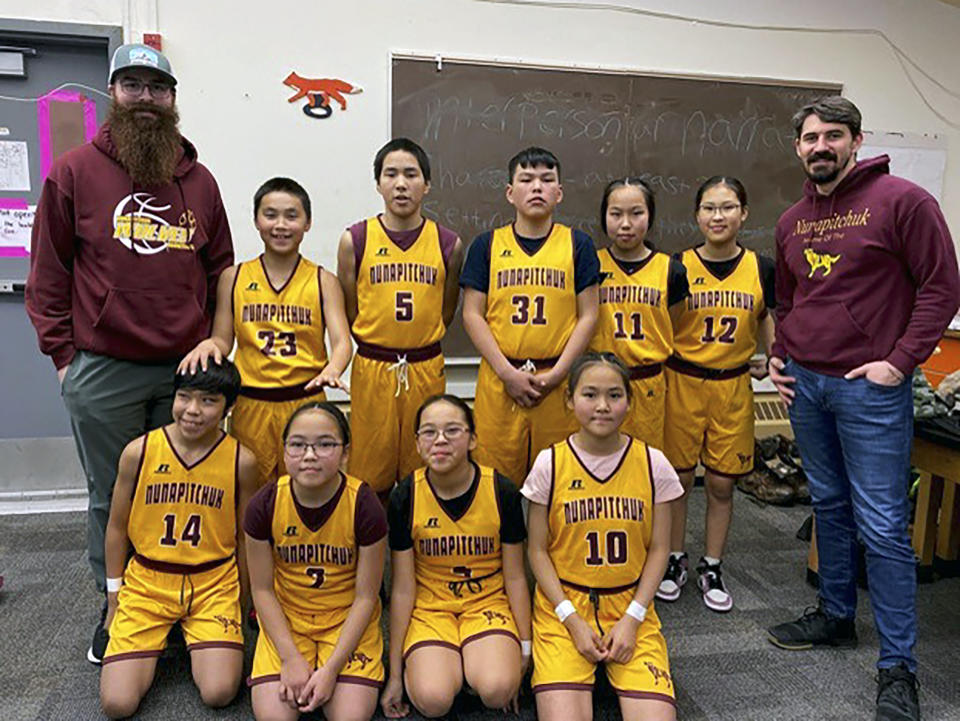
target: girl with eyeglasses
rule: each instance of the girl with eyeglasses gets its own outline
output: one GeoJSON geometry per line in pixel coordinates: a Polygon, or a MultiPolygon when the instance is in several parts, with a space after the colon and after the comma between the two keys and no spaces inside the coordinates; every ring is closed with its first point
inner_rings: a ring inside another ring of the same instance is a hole
{"type": "MultiPolygon", "coordinates": [[[[773,318],[768,312],[774,305],[774,261],[742,247],[737,239],[748,216],[747,193],[737,178],[716,175],[703,183],[697,192],[693,211],[704,242],[679,255],[687,273],[690,293],[674,323],[674,355],[667,362],[667,395],[664,449],[687,492],[692,487],[696,464],[705,466],[706,514],[705,550],[697,566],[698,584],[704,604],[713,611],[730,612],[734,602],[722,576],[721,564],[732,516],[732,502],[735,479],[754,470],[754,412],[750,362],[760,339],[768,355],[773,341],[773,318]]],[[[673,507],[670,560],[656,596],[667,601],[677,600],[688,577],[688,559],[685,549],[687,493],[673,507]]]]}
{"type": "Polygon", "coordinates": [[[685,268],[679,260],[657,250],[647,239],[655,218],[655,197],[651,186],[643,178],[630,176],[609,182],[605,189],[600,204],[600,222],[612,244],[598,252],[601,267],[600,300],[598,323],[590,349],[615,353],[629,367],[632,403],[622,431],[659,449],[663,447],[663,434],[665,411],[665,386],[663,364],[673,351],[673,330],[671,316],[680,311],[688,290],[685,268]]]}
{"type": "Polygon", "coordinates": [[[387,718],[405,717],[410,710],[403,700],[404,686],[411,702],[423,716],[436,717],[446,715],[465,681],[489,708],[516,710],[519,686],[530,659],[530,602],[523,562],[524,521],[519,492],[512,482],[490,468],[476,464],[469,456],[477,442],[472,411],[461,398],[446,394],[429,397],[417,411],[415,423],[418,450],[425,465],[399,483],[392,493],[388,508],[392,570],[392,587],[390,605],[390,674],[380,703],[387,718]]]}
{"type": "Polygon", "coordinates": [[[588,721],[593,718],[592,694],[597,665],[603,664],[610,684],[618,695],[622,719],[629,721],[675,721],[675,694],[664,637],[652,601],[668,560],[672,501],[683,494],[676,474],[663,454],[621,431],[632,403],[629,369],[613,354],[591,352],[574,361],[568,379],[565,398],[581,428],[565,440],[539,453],[521,491],[528,501],[528,556],[537,583],[533,615],[533,687],[539,720],[546,721],[588,721]]]}
{"type": "Polygon", "coordinates": [[[250,502],[244,522],[251,589],[261,630],[256,648],[250,680],[253,709],[256,719],[297,719],[300,714],[320,707],[328,720],[371,718],[376,708],[377,695],[384,678],[379,591],[382,578],[387,532],[384,510],[372,489],[365,483],[340,471],[350,443],[349,425],[342,412],[329,402],[310,402],[295,410],[283,431],[284,459],[289,474],[262,488],[250,502]]]}

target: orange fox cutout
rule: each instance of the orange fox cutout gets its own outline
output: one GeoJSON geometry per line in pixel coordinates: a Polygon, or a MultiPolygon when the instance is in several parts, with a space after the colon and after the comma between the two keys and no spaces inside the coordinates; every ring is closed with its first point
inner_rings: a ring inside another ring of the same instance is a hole
{"type": "Polygon", "coordinates": [[[338,102],[342,110],[346,110],[346,101],[343,94],[357,94],[362,92],[362,88],[338,79],[324,78],[315,79],[302,77],[292,71],[283,82],[284,84],[297,90],[296,94],[287,100],[292,103],[307,96],[310,107],[328,106],[331,97],[338,102]]]}

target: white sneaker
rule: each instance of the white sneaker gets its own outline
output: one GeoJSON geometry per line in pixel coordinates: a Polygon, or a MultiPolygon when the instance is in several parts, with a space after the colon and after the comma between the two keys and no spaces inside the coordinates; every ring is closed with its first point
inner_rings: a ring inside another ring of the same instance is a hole
{"type": "Polygon", "coordinates": [[[683,553],[680,557],[670,555],[667,569],[655,595],[659,599],[670,602],[676,601],[680,597],[682,588],[688,580],[688,567],[689,563],[687,554],[683,553]]]}
{"type": "Polygon", "coordinates": [[[710,609],[717,612],[729,612],[733,606],[733,598],[726,589],[722,579],[721,562],[713,565],[707,563],[705,559],[701,558],[697,566],[698,578],[698,583],[704,603],[710,609]]]}

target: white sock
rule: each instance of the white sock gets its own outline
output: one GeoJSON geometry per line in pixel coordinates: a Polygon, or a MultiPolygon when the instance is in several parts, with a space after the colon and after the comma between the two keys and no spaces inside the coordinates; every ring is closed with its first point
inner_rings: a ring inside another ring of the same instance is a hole
{"type": "Polygon", "coordinates": [[[711,566],[715,565],[719,565],[721,563],[721,559],[707,556],[702,557],[706,563],[711,566]]]}
{"type": "Polygon", "coordinates": [[[680,560],[685,554],[685,552],[683,551],[673,551],[670,553],[670,557],[676,560],[680,560]]]}

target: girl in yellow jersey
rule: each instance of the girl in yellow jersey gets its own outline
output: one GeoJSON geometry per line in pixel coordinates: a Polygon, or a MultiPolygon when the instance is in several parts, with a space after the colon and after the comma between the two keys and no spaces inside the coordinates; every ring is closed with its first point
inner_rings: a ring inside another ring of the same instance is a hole
{"type": "Polygon", "coordinates": [[[469,456],[476,443],[473,414],[465,402],[456,396],[437,395],[424,402],[416,416],[418,447],[426,466],[404,480],[392,492],[389,508],[390,542],[392,553],[392,584],[390,622],[390,676],[381,701],[384,713],[389,719],[407,715],[408,709],[402,701],[404,684],[411,701],[425,717],[446,715],[465,680],[489,708],[504,708],[516,700],[521,678],[530,658],[530,601],[523,564],[524,521],[519,492],[513,483],[489,467],[476,465],[469,456]]]}
{"type": "Polygon", "coordinates": [[[358,348],[351,370],[351,426],[356,446],[365,450],[350,457],[349,472],[368,481],[385,502],[395,483],[420,465],[415,443],[413,417],[424,399],[445,390],[444,361],[439,344],[455,314],[459,293],[458,280],[463,248],[457,234],[422,215],[422,202],[430,187],[430,158],[420,146],[406,138],[396,138],[383,145],[374,158],[374,178],[385,207],[382,214],[355,224],[342,233],[338,253],[338,274],[347,298],[347,312],[358,348]]]}
{"type": "Polygon", "coordinates": [[[352,350],[344,307],[343,292],[335,276],[300,255],[299,249],[312,221],[310,199],[304,188],[290,178],[274,178],[265,182],[254,195],[255,224],[265,245],[263,255],[222,272],[218,283],[217,304],[211,337],[201,342],[180,364],[179,372],[193,372],[211,357],[218,360],[231,352],[236,338],[236,363],[243,381],[241,395],[232,414],[230,430],[235,437],[255,452],[264,484],[284,474],[281,430],[292,412],[306,400],[324,400],[323,387],[346,388],[339,378],[350,361],[352,350]],[[331,352],[328,358],[324,336],[329,338],[331,352]]]}
{"type": "Polygon", "coordinates": [[[578,432],[539,454],[521,492],[528,500],[528,554],[536,582],[533,622],[533,685],[539,718],[545,721],[587,721],[592,718],[592,693],[596,664],[605,663],[607,677],[619,697],[622,717],[628,721],[672,721],[675,717],[675,693],[664,640],[652,601],[668,559],[671,503],[683,493],[676,474],[661,452],[619,431],[629,412],[631,395],[629,371],[615,355],[593,352],[580,357],[572,366],[567,386],[567,401],[581,427],[578,432]]]}
{"type": "Polygon", "coordinates": [[[241,622],[241,590],[246,578],[237,542],[240,516],[257,487],[256,461],[250,452],[218,427],[240,391],[240,377],[232,363],[225,360],[193,375],[174,377],[173,422],[130,442],[121,454],[106,533],[105,552],[108,600],[106,650],[92,648],[104,657],[99,689],[103,711],[110,719],[131,717],[152,683],[157,664],[173,624],[180,622],[189,652],[192,675],[205,704],[218,708],[231,702],[239,686],[243,662],[243,638],[241,622]]]}
{"type": "Polygon", "coordinates": [[[321,707],[327,720],[370,719],[376,707],[377,693],[383,681],[380,590],[386,542],[386,519],[381,505],[368,485],[339,470],[350,442],[349,424],[341,412],[329,402],[310,402],[295,411],[284,430],[285,461],[289,474],[261,489],[251,501],[244,523],[252,592],[261,629],[256,648],[250,680],[254,716],[259,720],[297,719],[300,713],[321,707]]]}
{"type": "Polygon", "coordinates": [[[665,386],[663,364],[673,351],[673,332],[671,315],[679,311],[688,291],[685,268],[680,261],[656,250],[645,239],[655,219],[655,197],[649,184],[639,176],[613,180],[605,187],[600,208],[600,221],[612,242],[611,246],[598,252],[600,261],[599,318],[590,349],[615,353],[630,369],[632,406],[624,427],[625,432],[659,449],[663,447],[663,431],[665,411],[665,386]]]}
{"type": "MultiPolygon", "coordinates": [[[[706,607],[718,612],[730,611],[734,602],[722,578],[721,563],[731,519],[734,479],[753,470],[754,414],[750,361],[760,340],[768,354],[773,340],[773,322],[768,310],[774,305],[772,261],[738,245],[737,236],[748,214],[746,191],[738,179],[717,175],[705,181],[696,194],[695,215],[705,243],[683,252],[681,259],[686,268],[690,294],[674,324],[674,355],[667,363],[667,389],[665,451],[687,491],[692,485],[697,462],[704,464],[707,502],[705,552],[698,565],[698,584],[706,607]]],[[[677,600],[688,575],[688,560],[685,552],[686,494],[674,507],[670,562],[657,596],[666,601],[677,600]]]]}

